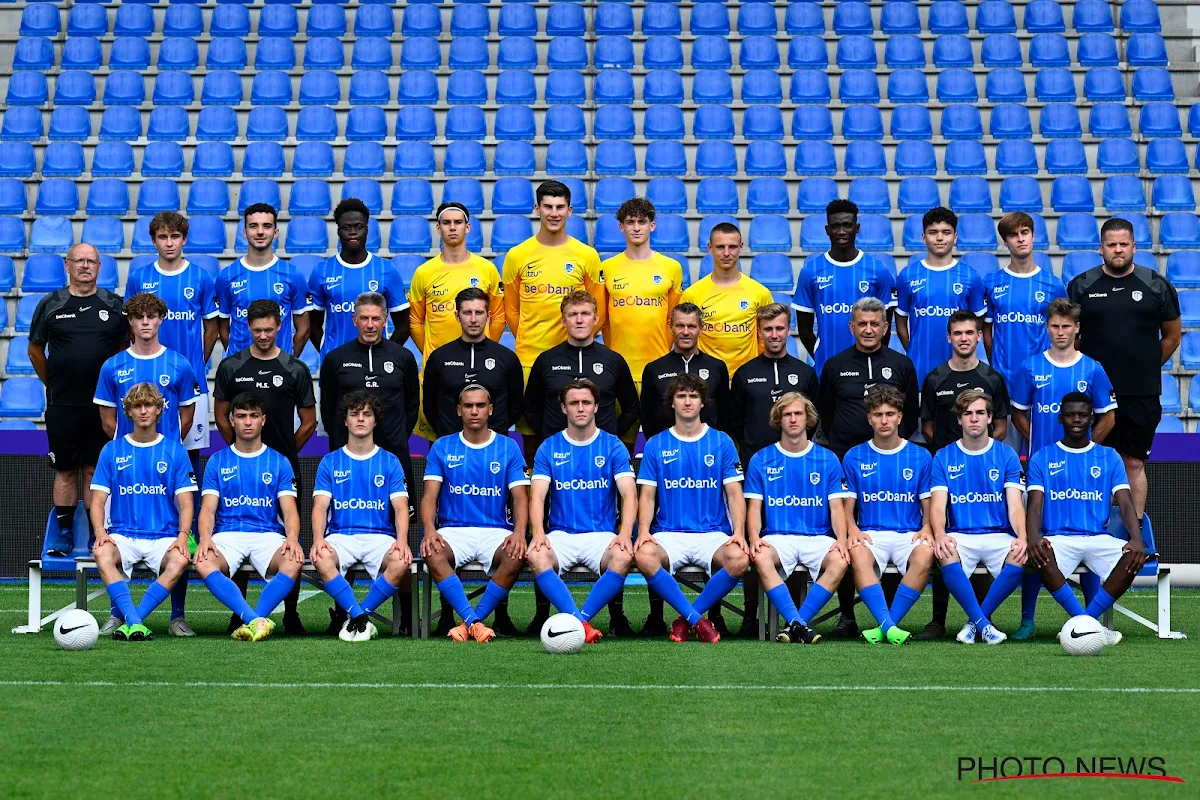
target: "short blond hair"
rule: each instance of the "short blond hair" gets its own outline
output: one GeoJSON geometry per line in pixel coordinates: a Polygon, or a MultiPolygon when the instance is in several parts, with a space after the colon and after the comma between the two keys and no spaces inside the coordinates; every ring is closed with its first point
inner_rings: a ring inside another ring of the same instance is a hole
{"type": "Polygon", "coordinates": [[[787,407],[796,402],[801,402],[805,409],[807,430],[811,431],[817,426],[819,417],[814,403],[804,394],[800,392],[787,392],[780,397],[772,407],[769,416],[769,423],[773,429],[779,430],[782,426],[782,414],[787,407]]]}
{"type": "Polygon", "coordinates": [[[594,313],[598,312],[598,305],[596,299],[591,294],[584,290],[580,289],[575,289],[565,295],[560,305],[560,313],[565,315],[568,308],[579,305],[590,305],[594,313]]]}
{"type": "Polygon", "coordinates": [[[759,307],[756,313],[756,320],[759,325],[769,321],[773,320],[782,315],[790,315],[790,311],[788,307],[781,303],[771,303],[759,307]]]}
{"type": "Polygon", "coordinates": [[[147,382],[143,382],[134,385],[124,397],[122,401],[122,407],[127,417],[132,419],[132,409],[141,406],[154,406],[158,408],[160,415],[165,407],[165,401],[162,394],[154,384],[147,382]]]}

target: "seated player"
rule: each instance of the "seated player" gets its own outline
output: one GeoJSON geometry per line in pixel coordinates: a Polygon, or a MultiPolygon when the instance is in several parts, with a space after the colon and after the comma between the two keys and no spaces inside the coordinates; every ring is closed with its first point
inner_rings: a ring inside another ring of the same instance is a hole
{"type": "Polygon", "coordinates": [[[583,622],[586,643],[597,643],[603,635],[590,624],[591,618],[621,591],[633,559],[632,535],[638,509],[634,476],[625,445],[619,438],[596,427],[596,412],[599,400],[595,384],[584,377],[567,382],[560,392],[560,402],[568,427],[545,440],[537,451],[533,471],[530,505],[532,536],[525,558],[534,572],[537,585],[559,611],[577,616],[583,622]],[[581,612],[559,574],[581,564],[601,577],[592,588],[581,612]],[[617,497],[621,505],[619,534],[612,533],[617,526],[617,497]],[[546,508],[549,499],[549,535],[546,531],[546,508]]]}
{"type": "Polygon", "coordinates": [[[934,538],[934,549],[946,587],[966,612],[968,621],[955,638],[962,644],[973,644],[978,634],[986,644],[999,644],[1008,637],[991,624],[991,613],[1023,582],[1026,544],[1021,466],[1015,450],[989,436],[993,413],[992,398],[976,388],[958,394],[953,408],[962,431],[961,439],[944,447],[934,456],[929,519],[934,538]],[[978,602],[969,578],[981,562],[995,579],[982,605],[978,602]]]}
{"type": "Polygon", "coordinates": [[[849,450],[842,464],[849,497],[844,500],[851,560],[860,597],[880,626],[861,633],[870,644],[880,644],[884,639],[897,646],[907,641],[911,634],[897,626],[925,588],[934,556],[928,518],[931,477],[931,458],[925,449],[899,437],[905,399],[896,388],[882,384],[868,389],[865,400],[872,439],[849,450]],[[878,578],[889,564],[893,564],[904,575],[889,610],[878,578]]]}
{"type": "Polygon", "coordinates": [[[143,621],[163,602],[189,565],[188,541],[193,513],[193,494],[197,489],[188,456],[179,439],[155,431],[165,405],[163,396],[152,383],[137,383],[121,399],[124,412],[134,430],[107,443],[101,451],[91,485],[92,499],[89,511],[96,538],[93,554],[113,605],[119,610],[125,622],[113,631],[112,638],[118,641],[144,641],[154,637],[143,621]],[[157,579],[151,583],[137,607],[132,602],[128,581],[138,563],[157,573],[157,579]]]}
{"type": "Polygon", "coordinates": [[[813,401],[800,392],[786,392],[770,409],[769,424],[780,432],[781,440],[758,451],[750,460],[746,473],[747,529],[752,559],[767,595],[789,626],[776,637],[780,643],[816,644],[822,637],[808,626],[836,591],[849,565],[843,499],[849,496],[843,487],[842,467],[832,452],[810,441],[808,435],[819,422],[813,401]],[[785,581],[802,564],[814,580],[801,608],[797,610],[785,581]]]}
{"type": "Polygon", "coordinates": [[[484,621],[507,596],[520,571],[526,551],[525,533],[528,519],[528,480],[524,471],[524,457],[514,440],[490,430],[488,425],[493,409],[489,390],[479,383],[468,383],[459,393],[457,409],[464,428],[460,433],[438,438],[430,449],[425,469],[421,516],[424,534],[420,552],[438,589],[463,620],[447,634],[453,641],[487,643],[496,634],[484,621]],[[477,607],[472,607],[456,571],[462,565],[475,562],[484,563],[491,578],[477,607]]]}
{"type": "Polygon", "coordinates": [[[702,423],[701,412],[708,400],[705,381],[694,373],[684,373],[670,380],[663,399],[672,406],[675,418],[674,426],[652,437],[646,446],[637,483],[642,486],[639,502],[639,532],[633,556],[649,587],[681,614],[671,625],[670,640],[684,643],[693,632],[700,641],[716,644],[721,639],[712,622],[703,616],[736,586],[749,565],[749,551],[745,538],[745,505],[741,485],[743,477],[735,446],[729,436],[702,423]],[[694,604],[688,601],[672,575],[685,566],[701,567],[710,577],[694,604]]]}
{"type": "MultiPolygon", "coordinates": [[[[1062,440],[1036,453],[1028,462],[1026,524],[1029,537],[1029,557],[1040,571],[1045,587],[1071,617],[1087,614],[1098,618],[1126,592],[1147,558],[1122,458],[1116,451],[1088,440],[1093,418],[1093,404],[1087,393],[1070,392],[1062,398],[1059,417],[1064,433],[1062,440]],[[1079,602],[1065,577],[1073,573],[1081,563],[1104,581],[1085,609],[1079,602]],[[1113,536],[1106,531],[1114,498],[1129,536],[1128,542],[1113,536]]],[[[1106,644],[1120,643],[1123,634],[1105,628],[1106,644]]]]}
{"type": "Polygon", "coordinates": [[[208,459],[203,482],[199,523],[199,540],[194,560],[196,570],[214,596],[241,618],[244,624],[232,633],[234,639],[258,642],[270,636],[275,626],[268,616],[295,588],[304,563],[304,554],[298,540],[300,528],[295,475],[287,458],[264,444],[261,436],[266,419],[263,398],[244,391],[232,398],[230,414],[235,443],[208,459]],[[267,583],[256,607],[252,608],[230,576],[248,561],[267,583]]]}
{"type": "Polygon", "coordinates": [[[326,591],[349,617],[338,636],[344,641],[365,641],[377,637],[377,630],[367,617],[403,586],[409,586],[412,557],[408,544],[408,499],[403,470],[396,456],[374,444],[373,434],[383,410],[378,399],[363,389],[346,393],[340,401],[340,416],[347,426],[347,444],[321,458],[314,483],[312,520],[313,541],[309,557],[324,584],[326,591]],[[345,573],[360,564],[374,580],[365,600],[359,605],[345,573]]]}

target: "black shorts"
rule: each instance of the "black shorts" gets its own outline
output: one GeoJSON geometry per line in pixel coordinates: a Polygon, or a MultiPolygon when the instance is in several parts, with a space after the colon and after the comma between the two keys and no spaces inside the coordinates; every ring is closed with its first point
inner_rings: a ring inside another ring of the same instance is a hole
{"type": "Polygon", "coordinates": [[[87,466],[95,466],[102,448],[110,440],[102,426],[99,409],[93,406],[47,406],[45,413],[45,419],[51,466],[57,471],[74,470],[87,466]]]}
{"type": "Polygon", "coordinates": [[[1124,456],[1144,460],[1148,458],[1153,442],[1155,431],[1161,419],[1162,413],[1160,397],[1156,395],[1120,395],[1116,397],[1115,425],[1103,443],[1124,456]]]}

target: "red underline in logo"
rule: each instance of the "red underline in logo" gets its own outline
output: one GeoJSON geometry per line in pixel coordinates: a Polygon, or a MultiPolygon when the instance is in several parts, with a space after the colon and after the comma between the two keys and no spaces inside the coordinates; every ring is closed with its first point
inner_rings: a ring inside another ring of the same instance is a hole
{"type": "Polygon", "coordinates": [[[984,779],[977,779],[970,782],[987,782],[1006,781],[1022,779],[1052,779],[1075,778],[1100,778],[1145,780],[1176,783],[1187,783],[1179,776],[1165,776],[1147,775],[1132,773],[1037,773],[1027,775],[1001,776],[984,779]]]}

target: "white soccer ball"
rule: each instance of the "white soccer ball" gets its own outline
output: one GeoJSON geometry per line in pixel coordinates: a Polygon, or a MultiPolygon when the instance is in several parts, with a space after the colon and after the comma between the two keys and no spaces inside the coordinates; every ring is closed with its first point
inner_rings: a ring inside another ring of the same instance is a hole
{"type": "Polygon", "coordinates": [[[1064,651],[1070,656],[1093,656],[1099,653],[1105,645],[1104,629],[1100,621],[1089,615],[1081,615],[1069,619],[1059,633],[1059,641],[1064,651]]]}
{"type": "Polygon", "coordinates": [[[571,614],[561,613],[552,616],[543,624],[541,631],[541,641],[546,651],[551,654],[561,655],[578,653],[585,645],[585,635],[582,622],[571,614]]]}
{"type": "Polygon", "coordinates": [[[53,631],[55,640],[60,647],[65,650],[84,650],[92,648],[97,642],[99,635],[99,626],[92,615],[82,609],[72,609],[63,614],[56,620],[53,631]]]}

